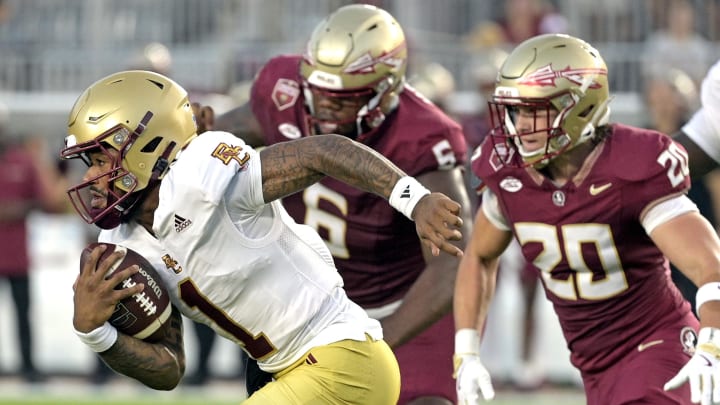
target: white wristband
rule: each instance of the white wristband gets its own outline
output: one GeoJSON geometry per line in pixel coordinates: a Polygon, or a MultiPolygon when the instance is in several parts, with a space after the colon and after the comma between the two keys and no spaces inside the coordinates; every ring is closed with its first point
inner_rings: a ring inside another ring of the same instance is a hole
{"type": "Polygon", "coordinates": [[[696,301],[695,305],[696,311],[699,317],[699,311],[701,306],[708,301],[720,301],[720,282],[711,282],[703,285],[699,288],[696,294],[696,301]]]}
{"type": "Polygon", "coordinates": [[[89,346],[94,352],[102,352],[106,351],[117,341],[118,337],[117,329],[107,322],[106,322],[101,326],[87,333],[80,332],[75,329],[75,332],[82,342],[89,346]]]}
{"type": "Polygon", "coordinates": [[[389,204],[394,208],[403,214],[411,220],[413,221],[412,214],[415,207],[422,197],[423,197],[431,192],[414,178],[410,176],[405,176],[398,180],[391,193],[389,200],[389,204]]]}
{"type": "Polygon", "coordinates": [[[469,328],[464,328],[456,331],[455,338],[455,355],[472,354],[479,354],[480,348],[480,338],[477,330],[469,328]]]}

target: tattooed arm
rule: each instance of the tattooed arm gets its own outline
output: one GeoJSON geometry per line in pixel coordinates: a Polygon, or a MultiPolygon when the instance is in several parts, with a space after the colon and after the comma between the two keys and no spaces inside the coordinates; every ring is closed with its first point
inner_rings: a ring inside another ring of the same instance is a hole
{"type": "MultiPolygon", "coordinates": [[[[299,191],[313,184],[328,175],[366,192],[370,192],[389,200],[395,186],[400,179],[407,176],[404,172],[383,156],[369,147],[339,135],[318,135],[287,142],[282,142],[260,150],[264,200],[269,202],[299,191]]],[[[421,198],[411,214],[422,242],[437,256],[441,250],[455,256],[462,256],[462,250],[450,243],[451,240],[460,240],[462,235],[458,228],[463,224],[460,215],[460,204],[440,193],[432,193],[421,198]]]]}
{"type": "Polygon", "coordinates": [[[177,386],[184,374],[185,368],[185,358],[183,346],[183,334],[181,312],[173,305],[173,312],[168,321],[165,338],[161,341],[156,343],[151,343],[120,333],[116,342],[110,349],[99,354],[106,364],[117,372],[137,380],[149,387],[158,390],[172,390],[177,386]]]}
{"type": "MultiPolygon", "coordinates": [[[[118,332],[116,341],[107,349],[99,353],[100,357],[114,370],[137,380],[151,388],[159,390],[170,390],[176,387],[185,372],[185,359],[181,313],[175,306],[166,326],[166,332],[162,342],[150,343],[118,332]]],[[[73,325],[76,331],[82,334],[87,334],[103,327],[114,311],[118,302],[143,290],[144,285],[140,284],[117,290],[113,288],[139,270],[133,266],[118,272],[109,278],[103,278],[107,271],[123,254],[115,252],[106,259],[99,261],[101,254],[105,249],[105,244],[94,249],[85,263],[73,286],[74,292],[74,306],[73,325]]]]}
{"type": "Polygon", "coordinates": [[[301,138],[295,141],[278,143],[260,150],[262,165],[263,191],[266,203],[304,189],[328,175],[365,191],[374,193],[388,200],[395,183],[406,174],[386,158],[366,146],[339,135],[323,135],[301,138]]]}

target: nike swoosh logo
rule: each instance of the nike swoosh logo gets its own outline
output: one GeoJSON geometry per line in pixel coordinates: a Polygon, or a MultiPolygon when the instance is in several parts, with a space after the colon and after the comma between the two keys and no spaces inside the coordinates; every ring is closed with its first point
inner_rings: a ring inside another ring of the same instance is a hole
{"type": "Polygon", "coordinates": [[[599,194],[608,189],[612,186],[612,183],[608,183],[603,185],[595,187],[597,186],[594,184],[591,185],[589,190],[590,194],[594,196],[599,194]]]}
{"type": "Polygon", "coordinates": [[[639,344],[637,348],[638,352],[641,352],[645,350],[650,347],[660,344],[664,343],[664,340],[654,340],[656,341],[652,341],[644,343],[639,344]]]}

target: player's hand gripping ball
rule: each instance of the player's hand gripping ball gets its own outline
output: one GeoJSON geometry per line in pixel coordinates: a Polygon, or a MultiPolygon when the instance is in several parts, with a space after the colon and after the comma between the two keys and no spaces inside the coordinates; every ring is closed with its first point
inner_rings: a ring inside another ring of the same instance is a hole
{"type": "MultiPolygon", "coordinates": [[[[106,278],[119,271],[133,265],[138,265],[140,270],[114,288],[119,289],[141,283],[145,285],[143,291],[119,302],[109,321],[118,331],[136,338],[151,342],[159,341],[164,337],[166,323],[172,311],[168,293],[155,269],[143,256],[128,248],[110,243],[102,243],[108,246],[97,263],[101,262],[115,251],[121,251],[125,253],[124,257],[114,264],[107,273],[106,278]]],[[[82,269],[92,250],[101,243],[91,243],[81,252],[80,267],[82,269]]]]}

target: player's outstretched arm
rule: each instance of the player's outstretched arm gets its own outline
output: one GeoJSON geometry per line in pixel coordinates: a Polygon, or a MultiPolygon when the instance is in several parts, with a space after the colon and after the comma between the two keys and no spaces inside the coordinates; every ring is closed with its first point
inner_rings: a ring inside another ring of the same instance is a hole
{"type": "Polygon", "coordinates": [[[665,384],[664,390],[675,389],[689,382],[691,393],[691,403],[720,403],[720,240],[709,222],[697,212],[687,212],[660,224],[650,233],[650,237],[662,252],[690,279],[699,287],[696,300],[696,307],[700,322],[700,329],[694,355],[676,376],[665,384]]]}
{"type": "Polygon", "coordinates": [[[144,290],[144,284],[138,284],[116,291],[115,286],[138,271],[138,267],[132,266],[117,272],[106,279],[105,275],[115,262],[121,259],[122,253],[116,252],[99,262],[101,255],[105,250],[105,245],[101,245],[92,250],[73,286],[74,292],[74,305],[73,326],[80,339],[101,356],[110,367],[120,373],[136,379],[151,388],[161,390],[169,390],[176,387],[184,373],[185,365],[185,356],[183,346],[182,321],[179,310],[174,308],[167,325],[164,338],[159,342],[151,343],[120,333],[108,322],[118,302],[144,290]]]}
{"type": "Polygon", "coordinates": [[[499,258],[512,239],[511,231],[497,228],[480,208],[477,212],[472,234],[466,248],[466,253],[459,265],[455,287],[453,307],[456,331],[454,361],[454,375],[459,403],[470,405],[477,405],[481,403],[481,398],[487,401],[493,399],[495,394],[489,373],[482,363],[480,357],[480,349],[481,335],[495,289],[499,258]]]}
{"type": "Polygon", "coordinates": [[[413,178],[408,176],[385,157],[368,147],[343,136],[335,135],[321,135],[275,144],[261,150],[263,187],[264,199],[268,202],[299,191],[318,181],[327,175],[367,192],[371,192],[388,200],[392,206],[416,222],[417,231],[424,244],[432,249],[434,255],[441,250],[456,256],[462,255],[462,251],[448,241],[461,239],[462,235],[458,228],[463,224],[460,215],[460,204],[439,193],[431,193],[413,178]]]}

